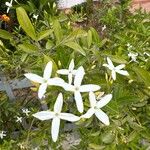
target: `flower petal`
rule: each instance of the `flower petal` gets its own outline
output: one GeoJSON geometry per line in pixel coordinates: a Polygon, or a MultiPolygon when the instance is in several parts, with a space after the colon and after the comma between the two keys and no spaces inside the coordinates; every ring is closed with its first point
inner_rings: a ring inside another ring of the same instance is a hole
{"type": "Polygon", "coordinates": [[[69,84],[72,84],[72,80],[73,76],[71,72],[70,74],[69,72],[68,77],[69,84]]]}
{"type": "Polygon", "coordinates": [[[83,118],[90,118],[95,112],[96,111],[92,108],[90,108],[85,114],[80,117],[83,118]]]}
{"type": "Polygon", "coordinates": [[[116,72],[122,75],[127,76],[130,74],[126,71],[124,70],[117,70],[116,72]]]}
{"type": "Polygon", "coordinates": [[[81,66],[82,67],[79,67],[76,73],[74,81],[74,85],[78,87],[80,86],[85,73],[84,70],[85,69],[81,66]]]}
{"type": "Polygon", "coordinates": [[[94,93],[92,92],[89,93],[89,98],[91,107],[95,107],[96,105],[96,98],[94,93]]]}
{"type": "Polygon", "coordinates": [[[54,77],[56,78],[52,78],[48,79],[47,83],[48,85],[61,86],[62,87],[63,82],[64,84],[64,80],[58,77],[54,77]]]}
{"type": "Polygon", "coordinates": [[[51,76],[52,72],[52,61],[48,62],[45,68],[44,73],[43,75],[44,79],[48,80],[51,76]]]}
{"type": "Polygon", "coordinates": [[[113,70],[112,69],[111,76],[112,74],[112,79],[115,80],[116,80],[116,72],[113,70]]]}
{"type": "Polygon", "coordinates": [[[57,117],[55,117],[52,121],[51,133],[53,141],[56,142],[58,138],[59,131],[60,123],[60,119],[57,117]]]}
{"type": "Polygon", "coordinates": [[[75,91],[75,87],[74,86],[67,83],[63,83],[62,86],[66,91],[70,91],[74,92],[75,91]]]}
{"type": "Polygon", "coordinates": [[[57,70],[58,75],[59,74],[66,75],[70,74],[68,73],[70,72],[66,69],[59,69],[61,70],[57,70]]]}
{"type": "Polygon", "coordinates": [[[79,89],[80,92],[87,92],[96,91],[100,89],[100,86],[92,84],[88,84],[86,85],[81,85],[79,89]]]}
{"type": "Polygon", "coordinates": [[[109,68],[114,68],[114,66],[110,58],[108,57],[107,56],[107,61],[109,66],[111,67],[109,68]]]}
{"type": "Polygon", "coordinates": [[[96,117],[103,123],[106,125],[109,125],[110,124],[109,119],[106,113],[105,114],[102,110],[98,109],[95,111],[95,113],[96,117]]]}
{"type": "Polygon", "coordinates": [[[104,106],[109,103],[109,102],[112,98],[112,94],[107,94],[109,95],[106,95],[99,100],[101,101],[98,101],[96,105],[97,105],[98,108],[102,108],[104,106]]]}
{"type": "Polygon", "coordinates": [[[63,103],[63,97],[62,93],[59,93],[59,94],[56,100],[54,107],[54,112],[56,113],[60,113],[62,109],[63,103]]]}
{"type": "Polygon", "coordinates": [[[45,120],[49,120],[53,118],[54,116],[54,112],[48,111],[40,111],[42,112],[38,112],[32,115],[34,116],[34,117],[40,120],[44,121],[45,120]]]}
{"type": "Polygon", "coordinates": [[[46,92],[47,87],[47,83],[44,83],[39,86],[38,95],[39,99],[43,98],[43,97],[46,92]]]}
{"type": "Polygon", "coordinates": [[[82,97],[80,93],[81,92],[76,91],[74,94],[77,108],[80,113],[82,113],[84,108],[83,109],[83,104],[82,97]]]}
{"type": "Polygon", "coordinates": [[[69,66],[69,71],[72,71],[74,68],[74,59],[72,59],[69,66]]]}
{"type": "Polygon", "coordinates": [[[38,83],[43,83],[44,81],[45,80],[41,77],[35,74],[31,73],[28,73],[24,74],[26,78],[27,78],[32,81],[38,83]]]}
{"type": "Polygon", "coordinates": [[[103,66],[108,68],[108,69],[112,70],[113,68],[107,64],[103,64],[103,66]]]}
{"type": "Polygon", "coordinates": [[[117,66],[116,65],[115,70],[119,70],[125,67],[125,64],[122,64],[117,66]]]}
{"type": "Polygon", "coordinates": [[[69,113],[61,113],[59,116],[60,119],[65,120],[72,122],[77,121],[81,118],[79,117],[69,113]]]}

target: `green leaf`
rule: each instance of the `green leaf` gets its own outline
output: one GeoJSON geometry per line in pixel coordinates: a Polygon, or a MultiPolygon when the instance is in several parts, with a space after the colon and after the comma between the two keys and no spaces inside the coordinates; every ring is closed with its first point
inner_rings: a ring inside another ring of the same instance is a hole
{"type": "Polygon", "coordinates": [[[52,34],[53,30],[51,29],[43,31],[41,31],[38,35],[38,41],[39,41],[43,39],[52,34]]]}
{"type": "Polygon", "coordinates": [[[35,46],[35,45],[27,43],[22,43],[24,44],[19,44],[18,47],[22,50],[27,53],[33,53],[37,52],[38,48],[38,47],[35,46]]]}
{"type": "Polygon", "coordinates": [[[32,38],[33,40],[37,40],[35,30],[26,12],[24,9],[25,8],[19,7],[16,9],[17,17],[18,21],[20,25],[26,33],[26,34],[32,38]]]}
{"type": "Polygon", "coordinates": [[[133,67],[134,72],[136,73],[140,80],[144,82],[147,87],[150,87],[150,73],[142,68],[138,67],[133,67]]]}
{"type": "Polygon", "coordinates": [[[102,137],[102,141],[107,144],[112,143],[115,138],[115,135],[110,132],[103,134],[102,137]]]}
{"type": "Polygon", "coordinates": [[[86,56],[86,53],[85,52],[79,44],[74,42],[67,42],[69,43],[64,43],[64,45],[73,49],[76,51],[80,52],[83,56],[86,56]]]}
{"type": "Polygon", "coordinates": [[[97,43],[95,44],[99,44],[100,40],[100,37],[98,33],[95,29],[91,27],[90,29],[92,33],[93,41],[97,43]]]}
{"type": "Polygon", "coordinates": [[[0,29],[0,38],[7,39],[7,40],[11,40],[13,38],[12,34],[5,30],[0,29]]]}
{"type": "Polygon", "coordinates": [[[56,19],[54,19],[53,22],[53,28],[56,39],[58,43],[61,41],[63,36],[61,26],[58,20],[56,19]]]}
{"type": "Polygon", "coordinates": [[[122,64],[126,64],[128,62],[126,60],[121,57],[116,55],[112,55],[106,54],[107,57],[110,57],[111,60],[116,63],[122,64]]]}
{"type": "Polygon", "coordinates": [[[88,48],[91,46],[92,42],[92,32],[90,30],[88,31],[87,40],[88,48]]]}

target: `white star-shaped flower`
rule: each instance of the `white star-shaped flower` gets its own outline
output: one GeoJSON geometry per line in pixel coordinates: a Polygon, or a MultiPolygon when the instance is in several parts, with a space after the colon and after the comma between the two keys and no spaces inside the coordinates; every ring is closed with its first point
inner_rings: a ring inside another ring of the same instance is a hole
{"type": "Polygon", "coordinates": [[[79,117],[69,113],[61,113],[62,108],[63,104],[63,96],[61,92],[58,96],[54,106],[54,111],[43,111],[33,114],[33,116],[43,121],[44,120],[48,120],[52,119],[52,122],[51,133],[53,141],[56,142],[58,137],[60,124],[60,120],[63,119],[61,120],[66,120],[72,122],[78,121],[81,118],[79,117]]]}
{"type": "Polygon", "coordinates": [[[12,6],[12,4],[13,0],[9,1],[11,2],[5,2],[5,4],[8,8],[7,9],[7,14],[12,6]]]}
{"type": "Polygon", "coordinates": [[[130,57],[128,58],[131,58],[130,62],[135,61],[133,62],[137,62],[137,59],[136,61],[138,54],[139,53],[135,53],[129,52],[128,56],[130,57]]]}
{"type": "Polygon", "coordinates": [[[109,119],[109,118],[106,113],[105,113],[100,109],[107,104],[112,98],[112,94],[104,95],[106,96],[102,97],[99,101],[97,101],[94,93],[92,92],[90,92],[89,95],[90,104],[91,108],[83,115],[82,114],[81,118],[90,118],[94,113],[98,119],[103,123],[106,125],[109,125],[110,124],[109,119]]]}
{"type": "Polygon", "coordinates": [[[40,99],[43,98],[43,97],[46,92],[47,86],[50,85],[61,86],[64,81],[60,78],[56,77],[54,78],[50,78],[52,73],[52,62],[50,62],[52,61],[48,62],[45,68],[44,73],[42,78],[41,76],[31,73],[29,73],[25,74],[26,78],[27,78],[32,81],[35,82],[36,82],[41,84],[38,91],[38,96],[40,99]]]}
{"type": "Polygon", "coordinates": [[[22,123],[22,117],[19,117],[17,116],[16,122],[18,122],[22,123]]]}
{"type": "Polygon", "coordinates": [[[37,20],[39,15],[33,14],[33,18],[37,20]]]}
{"type": "Polygon", "coordinates": [[[23,107],[22,112],[26,114],[26,116],[29,116],[29,113],[32,112],[27,109],[28,108],[24,108],[23,107]]]}
{"type": "Polygon", "coordinates": [[[6,135],[6,131],[1,131],[0,134],[0,138],[3,139],[6,135]]]}
{"type": "Polygon", "coordinates": [[[125,67],[125,64],[122,64],[115,67],[109,57],[107,57],[107,60],[108,64],[103,64],[103,66],[104,66],[111,70],[111,75],[114,81],[115,79],[116,81],[116,73],[118,73],[122,75],[128,76],[129,75],[127,71],[123,70],[120,70],[125,67]]]}
{"type": "Polygon", "coordinates": [[[103,31],[106,29],[106,25],[105,24],[102,28],[102,32],[103,31]]]}
{"type": "Polygon", "coordinates": [[[74,70],[74,60],[72,59],[69,65],[69,68],[67,69],[61,69],[57,71],[58,74],[67,75],[68,75],[68,78],[69,84],[72,84],[72,81],[73,77],[75,74],[77,70],[74,70]]]}
{"type": "Polygon", "coordinates": [[[84,77],[85,71],[84,73],[84,69],[81,65],[81,67],[79,67],[75,75],[74,84],[75,85],[69,85],[71,84],[64,83],[63,86],[66,91],[69,91],[74,92],[75,101],[77,106],[78,111],[81,113],[83,112],[84,108],[82,98],[81,93],[84,92],[96,91],[100,89],[100,86],[92,84],[82,85],[81,85],[83,77],[84,77]]]}

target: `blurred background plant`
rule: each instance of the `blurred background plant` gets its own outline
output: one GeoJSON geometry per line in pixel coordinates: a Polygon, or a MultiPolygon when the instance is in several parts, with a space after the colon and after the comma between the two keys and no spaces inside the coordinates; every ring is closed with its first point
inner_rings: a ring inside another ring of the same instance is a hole
{"type": "MultiPolygon", "coordinates": [[[[98,150],[102,149],[111,150],[121,149],[144,150],[150,148],[150,85],[150,42],[149,44],[150,30],[149,22],[150,20],[150,14],[139,10],[132,14],[129,10],[130,1],[123,1],[116,3],[109,0],[102,1],[97,9],[90,11],[87,3],[74,7],[71,13],[68,14],[64,11],[57,10],[57,5],[54,1],[44,0],[37,0],[23,1],[19,0],[13,2],[13,6],[9,12],[10,22],[1,21],[0,38],[0,64],[1,70],[7,76],[8,80],[19,79],[24,78],[24,73],[31,72],[41,75],[45,66],[48,61],[52,61],[54,65],[53,68],[53,76],[56,75],[56,71],[60,68],[67,68],[72,58],[74,58],[76,68],[83,64],[86,72],[84,83],[94,83],[101,86],[101,92],[97,92],[97,96],[101,95],[103,91],[106,93],[113,93],[113,99],[108,106],[104,109],[109,115],[111,121],[110,126],[104,126],[94,117],[87,120],[82,120],[76,124],[73,130],[69,131],[64,129],[67,123],[63,123],[59,140],[57,143],[53,143],[49,134],[50,130],[50,122],[41,122],[34,119],[31,114],[41,110],[41,105],[37,98],[36,92],[39,85],[36,84],[31,88],[14,91],[14,94],[19,92],[21,96],[16,98],[15,103],[10,103],[7,95],[3,92],[0,93],[0,130],[6,131],[7,136],[0,140],[0,148],[5,150],[20,149],[61,149],[63,146],[62,142],[68,140],[65,135],[77,132],[79,141],[76,147],[73,143],[70,149],[89,149],[98,150]],[[110,57],[114,64],[125,64],[130,76],[126,77],[117,74],[117,81],[110,80],[110,72],[105,69],[102,65],[106,62],[105,57],[110,57]],[[28,124],[26,129],[23,124],[15,121],[17,116],[23,117],[27,124],[28,124]],[[22,112],[22,108],[28,108],[31,112],[30,116],[25,116],[22,112]],[[137,54],[133,59],[132,54],[137,54]]],[[[53,110],[53,105],[59,90],[64,93],[65,104],[64,111],[75,113],[79,115],[73,102],[70,95],[66,93],[60,88],[50,87],[45,98],[49,108],[53,110]]],[[[5,4],[6,0],[1,0],[0,11],[1,15],[5,14],[7,9],[5,4]]],[[[87,110],[89,105],[87,97],[87,94],[83,94],[85,109],[87,110]]]]}

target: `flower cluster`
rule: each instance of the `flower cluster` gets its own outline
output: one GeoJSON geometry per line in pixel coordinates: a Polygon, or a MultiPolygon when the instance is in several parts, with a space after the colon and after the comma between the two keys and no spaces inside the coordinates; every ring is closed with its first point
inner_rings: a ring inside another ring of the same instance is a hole
{"type": "MultiPolygon", "coordinates": [[[[90,107],[88,111],[80,116],[78,116],[74,115],[74,114],[61,112],[63,105],[63,97],[62,93],[59,93],[59,94],[54,105],[54,110],[52,111],[49,110],[45,111],[41,111],[34,114],[32,115],[42,121],[44,120],[48,120],[52,119],[52,122],[51,133],[53,141],[56,142],[58,137],[59,132],[60,120],[66,120],[72,122],[78,121],[82,118],[89,118],[93,115],[95,114],[98,119],[103,123],[106,125],[109,125],[109,119],[107,115],[100,109],[104,106],[112,99],[112,94],[105,95],[104,97],[100,97],[100,101],[97,101],[94,92],[99,90],[101,86],[93,84],[88,84],[82,85],[82,81],[85,74],[85,72],[83,66],[81,66],[77,69],[74,69],[74,60],[72,59],[71,61],[68,69],[61,69],[57,71],[58,74],[63,75],[67,75],[68,77],[68,83],[66,82],[62,79],[58,77],[51,78],[52,70],[52,61],[48,62],[45,68],[44,72],[43,77],[40,76],[32,73],[28,73],[24,75],[29,79],[34,82],[40,83],[40,85],[38,91],[38,95],[39,99],[44,98],[45,96],[46,90],[48,86],[57,86],[62,87],[65,91],[69,91],[73,93],[75,102],[77,107],[77,109],[80,113],[84,113],[84,108],[83,101],[81,93],[86,92],[90,93],[89,94],[90,107]]],[[[104,64],[104,66],[108,67],[112,72],[112,77],[115,81],[116,77],[116,72],[124,75],[128,75],[127,71],[121,70],[124,66],[124,64],[114,67],[114,66],[109,58],[107,58],[108,64],[104,64]]]]}

